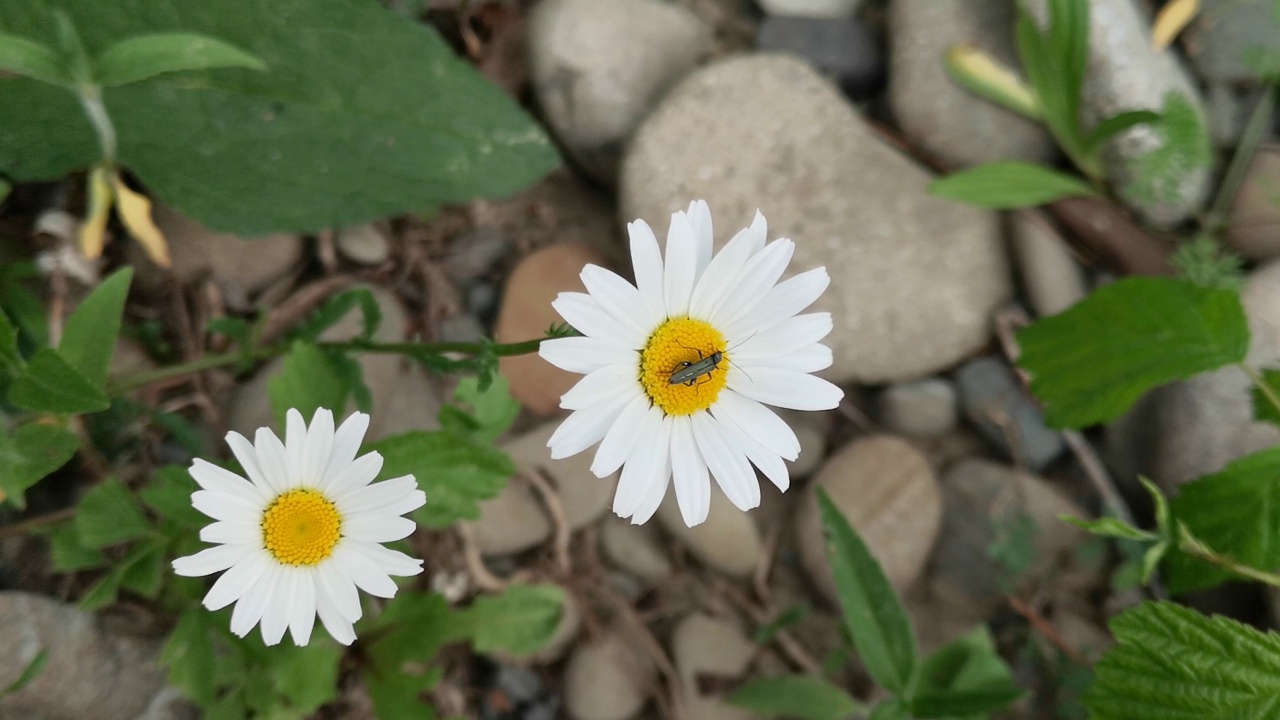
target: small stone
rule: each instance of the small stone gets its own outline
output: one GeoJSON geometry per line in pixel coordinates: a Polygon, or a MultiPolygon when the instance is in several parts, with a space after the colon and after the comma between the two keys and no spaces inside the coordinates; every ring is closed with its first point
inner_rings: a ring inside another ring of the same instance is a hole
{"type": "Polygon", "coordinates": [[[604,555],[617,566],[644,581],[656,583],[666,579],[672,572],[671,563],[655,536],[651,525],[633,525],[621,518],[606,518],[602,525],[601,540],[604,555]]]}
{"type": "Polygon", "coordinates": [[[1084,298],[1088,291],[1087,281],[1082,269],[1071,253],[1066,242],[1047,219],[1039,211],[1024,209],[1009,213],[1012,242],[1025,289],[1032,308],[1042,317],[1060,313],[1084,298]]]}
{"type": "Polygon", "coordinates": [[[654,669],[648,658],[638,646],[611,632],[592,642],[579,645],[570,658],[564,672],[564,697],[568,714],[575,720],[628,720],[638,715],[645,703],[654,679],[654,669]]]}
{"type": "Polygon", "coordinates": [[[1000,160],[1021,159],[1036,162],[1052,162],[1057,150],[1044,127],[961,87],[951,78],[945,63],[946,54],[954,45],[969,45],[980,49],[1008,67],[1020,67],[1014,45],[1015,3],[1002,2],[973,2],[969,0],[894,0],[889,7],[889,31],[891,42],[889,98],[891,107],[906,136],[952,169],[1000,160]]]}
{"type": "Polygon", "coordinates": [[[800,452],[795,462],[788,462],[789,475],[793,481],[808,476],[820,466],[826,456],[829,435],[831,426],[832,414],[827,412],[798,411],[776,408],[775,412],[791,427],[796,436],[800,446],[800,452]]]}
{"type": "Polygon", "coordinates": [[[801,563],[818,589],[833,604],[839,603],[834,578],[826,557],[824,536],[816,490],[822,488],[856,531],[882,566],[891,583],[901,592],[920,575],[939,531],[942,513],[940,492],[932,469],[925,458],[906,441],[887,435],[877,435],[857,440],[832,455],[805,490],[799,505],[795,522],[797,547],[801,563]]]}
{"type": "Polygon", "coordinates": [[[96,720],[132,720],[147,711],[154,697],[164,689],[166,674],[160,662],[161,641],[113,634],[100,625],[93,614],[42,596],[18,591],[0,592],[0,648],[0,687],[9,687],[41,650],[47,653],[46,667],[23,688],[0,699],[0,718],[43,718],[50,720],[89,718],[96,720]]]}
{"type": "Polygon", "coordinates": [[[444,268],[448,276],[455,281],[464,281],[480,277],[490,272],[509,251],[509,244],[503,233],[495,227],[480,226],[456,237],[450,242],[449,251],[444,260],[444,268]]]}
{"type": "Polygon", "coordinates": [[[524,668],[505,666],[501,666],[498,670],[495,684],[507,697],[518,702],[526,702],[536,699],[543,689],[542,683],[537,674],[524,668]]]}
{"type": "MultiPolygon", "coordinates": [[[[559,293],[567,291],[586,292],[579,276],[585,264],[605,265],[603,257],[589,247],[575,244],[561,244],[547,247],[530,254],[520,261],[507,279],[495,328],[495,338],[498,343],[520,342],[543,337],[550,325],[565,322],[551,305],[559,293]]],[[[581,375],[562,370],[545,361],[535,353],[500,358],[499,369],[509,382],[512,395],[530,411],[540,416],[558,412],[560,397],[581,379],[581,375]]]]}
{"type": "Polygon", "coordinates": [[[511,478],[496,497],[479,502],[480,517],[473,521],[464,521],[470,528],[477,548],[483,556],[503,556],[525,551],[546,541],[552,534],[552,524],[545,511],[540,500],[528,483],[517,478],[511,478]]]}
{"type": "Polygon", "coordinates": [[[678,541],[686,545],[693,555],[710,568],[732,578],[747,578],[753,573],[763,556],[763,544],[758,527],[750,514],[738,510],[725,496],[713,479],[709,513],[705,522],[692,528],[686,526],[680,512],[674,489],[669,489],[657,512],[657,518],[664,528],[678,541]]]}
{"type": "Polygon", "coordinates": [[[914,437],[935,437],[945,435],[956,427],[958,416],[956,391],[953,385],[944,379],[935,377],[913,382],[894,384],[885,389],[879,399],[880,422],[887,430],[899,434],[914,437]]]}
{"type": "Polygon", "coordinates": [[[694,613],[680,622],[672,632],[672,658],[682,682],[684,720],[746,720],[757,716],[743,709],[727,704],[719,694],[705,694],[701,692],[700,676],[708,676],[717,680],[731,682],[740,678],[745,674],[757,649],[735,624],[700,613],[694,613]]]}
{"type": "Polygon", "coordinates": [[[365,265],[378,265],[388,260],[391,253],[391,244],[386,234],[376,224],[365,224],[341,229],[336,234],[335,243],[340,253],[345,257],[357,263],[365,265]]]}
{"type": "Polygon", "coordinates": [[[474,316],[485,319],[492,319],[493,313],[496,308],[498,293],[496,289],[492,284],[485,282],[478,282],[466,290],[466,308],[474,316]]]}
{"type": "Polygon", "coordinates": [[[760,6],[768,13],[772,15],[789,15],[816,18],[835,18],[852,16],[862,4],[863,0],[759,0],[760,6]]]}
{"type": "Polygon", "coordinates": [[[1266,259],[1280,256],[1280,145],[1268,145],[1257,149],[1231,208],[1225,231],[1225,239],[1232,249],[1250,259],[1266,259]]]}
{"type": "Polygon", "coordinates": [[[529,24],[529,61],[534,88],[548,123],[590,176],[609,184],[615,179],[623,146],[639,123],[670,85],[688,72],[710,47],[710,32],[698,17],[679,5],[652,0],[545,0],[535,6],[529,24]]]}
{"type": "Polygon", "coordinates": [[[756,45],[760,51],[787,53],[803,58],[838,85],[853,99],[863,99],[873,94],[883,86],[885,75],[885,64],[879,40],[869,25],[854,18],[821,18],[781,15],[768,15],[757,32],[756,45]]]}
{"type": "Polygon", "coordinates": [[[992,444],[1011,456],[1015,453],[1022,463],[1034,470],[1043,468],[1060,454],[1065,446],[1060,434],[1045,425],[1042,412],[1031,398],[1022,392],[1012,371],[1004,361],[991,357],[979,357],[965,364],[956,374],[962,406],[966,415],[992,444]]]}
{"type": "Polygon", "coordinates": [[[1280,52],[1280,36],[1274,16],[1274,2],[1270,0],[1201,0],[1199,12],[1200,21],[1192,23],[1184,32],[1188,57],[1206,80],[1216,83],[1261,83],[1258,74],[1247,61],[1252,53],[1262,54],[1280,52]]]}
{"type": "Polygon", "coordinates": [[[479,321],[471,315],[463,313],[447,317],[438,324],[438,339],[442,342],[478,342],[485,337],[485,330],[479,321]]]}

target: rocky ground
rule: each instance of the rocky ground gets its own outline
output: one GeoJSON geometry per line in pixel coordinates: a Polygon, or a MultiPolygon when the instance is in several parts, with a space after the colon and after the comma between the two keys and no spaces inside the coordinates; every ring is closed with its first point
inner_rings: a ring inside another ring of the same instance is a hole
{"type": "MultiPolygon", "coordinates": [[[[523,470],[474,522],[440,536],[427,565],[434,587],[455,596],[528,576],[564,586],[572,601],[557,639],[533,659],[453,657],[435,699],[442,711],[486,719],[751,718],[721,700],[725,691],[751,675],[824,670],[853,689],[869,686],[856,661],[843,655],[832,579],[824,561],[814,489],[824,487],[871,548],[907,602],[925,650],[986,622],[1023,685],[1036,690],[1010,717],[1075,717],[1081,670],[1109,644],[1104,619],[1136,597],[1111,581],[1118,558],[1056,516],[1095,514],[1098,482],[1113,483],[1143,512],[1136,476],[1145,473],[1169,489],[1280,440],[1280,430],[1252,422],[1246,378],[1231,368],[1163,388],[1113,426],[1069,438],[1048,428],[1010,361],[1012,329],[1029,317],[1056,313],[1122,273],[1167,270],[1168,241],[1153,228],[1175,228],[1201,206],[1217,180],[1206,170],[1161,199],[1089,206],[1087,218],[1120,218],[1140,239],[1119,250],[1080,230],[1078,206],[998,214],[931,197],[924,190],[936,173],[1003,158],[1055,162],[1060,155],[1045,131],[952,85],[940,61],[948,46],[967,41],[1013,63],[1012,3],[946,0],[542,0],[479,3],[463,38],[449,9],[429,14],[498,82],[526,100],[563,149],[568,165],[517,197],[445,209],[430,220],[406,217],[306,238],[286,235],[255,239],[251,250],[163,209],[158,218],[176,263],[171,276],[136,254],[137,292],[188,357],[208,349],[200,329],[211,316],[260,308],[277,331],[337,291],[358,283],[372,286],[382,310],[384,338],[528,340],[559,320],[549,303],[560,291],[583,290],[577,272],[589,261],[627,273],[623,223],[641,217],[662,232],[671,211],[705,198],[722,244],[760,208],[773,235],[796,240],[795,271],[826,265],[833,282],[817,307],[833,314],[835,364],[823,375],[848,391],[841,408],[789,416],[803,445],[787,495],[765,482],[761,508],[743,515],[717,493],[704,526],[686,528],[670,495],[652,524],[635,528],[609,512],[614,482],[590,475],[590,454],[550,462],[544,443],[560,419],[559,397],[577,378],[531,356],[503,359],[502,371],[525,410],[502,446],[523,470]],[[793,620],[759,644],[759,631],[783,615],[793,620]]],[[[184,716],[157,665],[163,620],[127,601],[95,617],[63,604],[86,584],[45,570],[40,539],[0,538],[0,588],[0,620],[0,647],[74,645],[75,664],[48,669],[18,704],[0,702],[0,717],[158,719],[184,716]]],[[[1094,41],[1083,109],[1087,118],[1159,104],[1168,91],[1180,93],[1206,114],[1219,146],[1233,146],[1256,88],[1231,49],[1279,39],[1274,27],[1241,11],[1193,28],[1181,47],[1151,49],[1148,2],[1092,0],[1094,41]]],[[[1226,238],[1251,264],[1243,299],[1254,329],[1254,366],[1280,365],[1279,145],[1263,145],[1232,212],[1226,238]]],[[[244,381],[217,372],[179,388],[152,388],[144,398],[200,420],[210,450],[227,428],[245,432],[270,422],[266,365],[244,381]]],[[[388,355],[361,358],[376,410],[372,438],[432,425],[449,383],[388,355]]],[[[1192,598],[1204,607],[1270,623],[1267,599],[1248,591],[1192,598]]],[[[1153,141],[1139,134],[1106,159],[1121,187],[1135,156],[1153,141]]],[[[130,340],[115,355],[120,368],[151,363],[142,344],[130,340]]],[[[0,687],[20,673],[14,653],[0,653],[0,687]]],[[[59,505],[57,486],[33,493],[34,509],[59,505]]],[[[357,688],[344,701],[343,717],[363,717],[357,688]]],[[[58,218],[46,216],[41,231],[57,234],[58,218]]]]}

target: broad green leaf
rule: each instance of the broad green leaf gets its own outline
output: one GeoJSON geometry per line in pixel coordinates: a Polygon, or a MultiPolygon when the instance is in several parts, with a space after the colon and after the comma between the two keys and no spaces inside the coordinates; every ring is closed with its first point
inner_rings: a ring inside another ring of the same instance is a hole
{"type": "MultiPolygon", "coordinates": [[[[0,6],[0,31],[51,42],[48,18],[53,6],[68,12],[90,55],[98,56],[121,38],[160,33],[193,33],[219,39],[265,62],[269,73],[235,69],[194,70],[107,89],[102,96],[119,135],[118,163],[134,172],[155,198],[209,227],[251,236],[280,231],[316,231],[482,197],[506,197],[528,186],[554,168],[559,160],[546,136],[517,103],[457,55],[429,26],[402,18],[374,3],[345,0],[276,0],[265,15],[257,0],[222,0],[212,3],[159,0],[29,0],[0,6]]],[[[54,179],[94,163],[101,155],[91,128],[70,92],[23,79],[0,83],[0,107],[25,109],[8,115],[0,131],[0,172],[17,181],[54,179]]]]}
{"type": "Polygon", "coordinates": [[[41,649],[24,668],[18,678],[0,692],[0,698],[19,692],[42,673],[48,660],[48,653],[47,649],[41,649]]]}
{"type": "Polygon", "coordinates": [[[46,83],[63,86],[72,85],[72,80],[56,54],[51,48],[23,37],[0,32],[0,71],[6,71],[21,75],[46,83]]]}
{"type": "Polygon", "coordinates": [[[472,435],[478,442],[486,444],[492,442],[504,433],[512,424],[520,412],[520,404],[511,396],[506,379],[501,376],[496,376],[485,391],[479,390],[479,380],[474,377],[465,377],[459,381],[454,397],[457,402],[469,408],[471,417],[476,421],[476,428],[472,435]]]}
{"type": "Polygon", "coordinates": [[[138,554],[123,570],[121,578],[121,587],[132,591],[146,598],[154,599],[160,591],[165,567],[165,541],[161,538],[153,538],[140,544],[133,550],[138,554]]]}
{"type": "MultiPolygon", "coordinates": [[[[278,692],[287,700],[291,711],[308,717],[322,705],[333,700],[337,695],[339,663],[343,652],[333,643],[320,639],[313,635],[311,643],[304,647],[280,646],[280,651],[271,664],[278,692]]],[[[323,632],[319,627],[316,632],[323,632]]]]}
{"type": "Polygon", "coordinates": [[[91,489],[83,498],[78,507],[75,520],[80,539],[85,547],[101,548],[140,538],[148,534],[150,528],[131,492],[119,481],[113,478],[108,478],[91,489]]]}
{"type": "Polygon", "coordinates": [[[237,67],[263,71],[268,69],[261,59],[236,47],[215,38],[193,33],[157,33],[127,38],[112,45],[99,56],[94,65],[94,78],[100,86],[107,87],[140,81],[163,73],[192,70],[237,67]]]}
{"type": "Polygon", "coordinates": [[[24,364],[18,348],[18,330],[11,322],[6,314],[0,309],[0,371],[19,372],[24,364]]]}
{"type": "Polygon", "coordinates": [[[981,626],[940,648],[922,662],[916,682],[911,690],[909,704],[912,715],[921,718],[965,717],[976,715],[981,717],[1010,703],[1024,693],[1014,684],[1010,670],[998,653],[986,626],[981,626]]]}
{"type": "Polygon", "coordinates": [[[1255,386],[1252,391],[1254,415],[1256,420],[1280,426],[1280,409],[1273,398],[1280,398],[1280,370],[1270,369],[1264,369],[1261,374],[1262,380],[1270,394],[1262,388],[1255,386]]]}
{"type": "Polygon", "coordinates": [[[446,431],[430,432],[414,431],[383,439],[369,445],[366,449],[379,451],[384,459],[382,477],[395,477],[413,474],[428,498],[427,504],[413,513],[414,520],[429,527],[438,528],[446,527],[461,519],[479,518],[478,502],[495,496],[517,469],[506,454],[492,447],[473,443],[467,437],[446,431]]]}
{"type": "MultiPolygon", "coordinates": [[[[1238,563],[1259,568],[1274,568],[1280,565],[1280,445],[1234,461],[1221,471],[1182,486],[1171,504],[1172,514],[1214,551],[1228,556],[1238,563]]],[[[1171,592],[1182,592],[1215,585],[1232,577],[1229,573],[1178,552],[1170,555],[1166,566],[1168,587],[1171,592]]]]}
{"type": "Polygon", "coordinates": [[[78,532],[74,524],[66,524],[50,533],[50,552],[53,569],[58,572],[66,573],[101,567],[108,563],[106,556],[98,550],[86,547],[81,543],[78,532]]]}
{"type": "Polygon", "coordinates": [[[327,352],[309,343],[299,341],[294,343],[285,358],[281,371],[268,381],[268,390],[275,415],[280,426],[284,427],[287,410],[296,408],[308,422],[312,418],[316,409],[323,407],[339,413],[344,407],[348,393],[347,383],[340,369],[327,352]]]}
{"type": "Polygon", "coordinates": [[[1032,119],[1040,119],[1041,109],[1036,95],[1013,71],[979,48],[968,45],[957,45],[950,48],[945,56],[946,68],[951,79],[961,86],[977,95],[1032,119]]]}
{"type": "Polygon", "coordinates": [[[146,486],[140,491],[139,496],[144,503],[162,516],[185,528],[196,529],[201,528],[209,523],[208,518],[193,507],[191,495],[199,488],[186,469],[180,466],[166,466],[155,471],[146,486]]]}
{"type": "Polygon", "coordinates": [[[1280,637],[1271,632],[1264,633],[1222,616],[1207,617],[1187,608],[1168,602],[1146,602],[1115,617],[1109,624],[1117,643],[1095,666],[1096,679],[1084,696],[1084,704],[1094,720],[1169,720],[1173,718],[1204,720],[1229,720],[1274,718],[1280,705],[1280,637]]]}
{"type": "Polygon", "coordinates": [[[840,720],[864,711],[864,707],[844,690],[831,684],[819,677],[807,675],[760,677],[749,682],[736,690],[727,697],[728,702],[760,715],[779,716],[804,720],[840,720]]]}
{"type": "MultiPolygon", "coordinates": [[[[1064,17],[1077,17],[1076,13],[1062,12],[1058,0],[1050,0],[1050,27],[1045,31],[1040,30],[1020,0],[1015,25],[1015,40],[1023,68],[1039,100],[1045,123],[1064,150],[1079,164],[1084,160],[1083,145],[1079,125],[1079,98],[1081,87],[1072,66],[1075,56],[1074,48],[1068,48],[1079,34],[1059,21],[1064,17]],[[1067,57],[1069,49],[1072,57],[1067,57]]],[[[1087,32],[1087,14],[1084,18],[1087,32]]]]}
{"type": "Polygon", "coordinates": [[[162,664],[168,667],[168,683],[182,692],[184,696],[203,707],[208,707],[213,700],[216,681],[214,647],[210,640],[207,624],[210,616],[203,607],[192,607],[181,615],[161,653],[160,659],[162,664]]]}
{"type": "Polygon", "coordinates": [[[372,672],[365,673],[364,677],[379,720],[427,720],[436,717],[423,701],[423,695],[439,678],[439,670],[429,667],[439,649],[452,638],[454,616],[445,599],[438,594],[401,593],[390,602],[374,624],[375,633],[380,630],[368,651],[372,672]]]}
{"type": "Polygon", "coordinates": [[[75,433],[63,427],[37,422],[30,422],[19,427],[10,438],[0,435],[0,492],[4,499],[21,509],[25,507],[25,491],[47,476],[67,463],[74,455],[79,446],[79,439],[75,433]]]}
{"type": "Polygon", "coordinates": [[[1097,192],[1087,183],[1077,178],[1036,164],[1020,161],[1003,161],[983,165],[956,173],[932,182],[928,189],[931,195],[986,208],[1001,209],[1012,209],[1037,206],[1068,197],[1093,195],[1097,192]]]}
{"type": "Polygon", "coordinates": [[[29,359],[25,373],[14,380],[9,390],[9,400],[18,407],[34,412],[63,413],[84,413],[105,410],[110,406],[110,402],[103,390],[88,379],[57,352],[50,348],[42,348],[29,359]]]}
{"type": "Polygon", "coordinates": [[[502,594],[480,596],[458,616],[454,629],[458,637],[469,637],[477,651],[483,653],[504,650],[518,656],[530,654],[537,651],[551,639],[560,623],[564,600],[564,591],[555,585],[516,585],[509,586],[502,594]]]}
{"type": "Polygon", "coordinates": [[[1108,517],[1099,518],[1095,520],[1086,520],[1065,515],[1058,515],[1059,519],[1095,535],[1106,537],[1134,540],[1156,540],[1160,537],[1153,533],[1132,526],[1127,523],[1116,518],[1108,517]]]}
{"type": "Polygon", "coordinates": [[[125,267],[111,275],[83,300],[67,320],[59,347],[59,354],[97,388],[104,388],[108,369],[122,322],[122,315],[132,276],[132,268],[125,267]]]}
{"type": "Polygon", "coordinates": [[[874,707],[869,715],[867,720],[909,720],[906,708],[898,698],[890,698],[880,702],[874,707]]]}
{"type": "Polygon", "coordinates": [[[1032,375],[1031,389],[1045,406],[1046,422],[1054,428],[1079,428],[1114,419],[1127,410],[1141,395],[1156,386],[1243,360],[1249,344],[1249,328],[1237,294],[1227,291],[1204,288],[1182,279],[1132,276],[1101,288],[1062,314],[1038,320],[1017,333],[1022,352],[1018,364],[1032,375]]]}
{"type": "Polygon", "coordinates": [[[819,489],[818,498],[826,539],[826,553],[831,565],[845,618],[845,624],[857,651],[872,678],[883,687],[899,696],[906,692],[917,663],[914,631],[900,599],[890,584],[879,564],[844,517],[823,491],[819,489]]]}
{"type": "Polygon", "coordinates": [[[1161,118],[1160,114],[1147,110],[1137,110],[1118,113],[1098,123],[1085,139],[1085,146],[1086,152],[1093,153],[1099,151],[1103,144],[1119,133],[1142,124],[1149,124],[1159,122],[1161,118]]]}

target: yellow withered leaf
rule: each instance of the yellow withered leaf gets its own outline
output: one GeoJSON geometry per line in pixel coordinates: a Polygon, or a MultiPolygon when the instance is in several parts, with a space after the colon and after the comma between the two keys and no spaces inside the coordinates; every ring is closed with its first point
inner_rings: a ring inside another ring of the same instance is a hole
{"type": "Polygon", "coordinates": [[[1172,0],[1163,7],[1157,15],[1153,24],[1152,37],[1153,48],[1160,50],[1167,48],[1182,30],[1193,20],[1200,8],[1200,0],[1172,0]]]}
{"type": "Polygon", "coordinates": [[[166,241],[163,234],[154,223],[151,212],[151,204],[148,198],[130,189],[117,175],[113,175],[112,180],[117,199],[117,210],[126,228],[133,238],[139,242],[152,260],[163,267],[170,267],[171,263],[166,241]]]}
{"type": "Polygon", "coordinates": [[[112,193],[109,179],[111,172],[105,165],[92,168],[88,178],[87,193],[87,216],[81,225],[79,236],[81,251],[88,258],[99,258],[103,250],[106,226],[112,202],[112,193]]]}
{"type": "Polygon", "coordinates": [[[1015,72],[979,48],[963,44],[951,47],[945,57],[945,66],[951,78],[961,86],[976,94],[1032,119],[1037,119],[1042,115],[1037,95],[1015,72]]]}

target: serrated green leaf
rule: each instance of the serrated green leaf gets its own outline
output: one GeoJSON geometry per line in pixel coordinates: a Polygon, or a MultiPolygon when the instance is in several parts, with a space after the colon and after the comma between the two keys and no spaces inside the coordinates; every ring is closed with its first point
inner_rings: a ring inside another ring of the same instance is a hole
{"type": "Polygon", "coordinates": [[[141,35],[124,39],[107,48],[94,63],[94,78],[100,86],[109,87],[135,82],[165,73],[182,71],[237,67],[263,71],[267,70],[266,64],[259,58],[223,41],[200,34],[175,32],[141,35]]]}
{"type": "Polygon", "coordinates": [[[54,571],[66,573],[101,567],[107,564],[107,558],[98,550],[86,547],[81,543],[78,532],[74,524],[65,524],[50,533],[50,551],[52,564],[54,571]]]}
{"type": "Polygon", "coordinates": [[[989,632],[985,626],[980,627],[941,647],[921,663],[918,676],[911,690],[908,702],[912,716],[922,718],[962,717],[985,714],[1005,706],[1025,692],[1013,683],[1011,671],[998,653],[989,632]]]}
{"type": "Polygon", "coordinates": [[[379,720],[416,720],[435,717],[422,700],[422,694],[433,686],[440,676],[439,670],[429,667],[438,650],[453,637],[453,614],[444,598],[438,594],[402,593],[389,602],[373,626],[384,631],[372,644],[369,655],[373,670],[364,677],[379,720]]]}
{"type": "Polygon", "coordinates": [[[826,554],[831,566],[844,614],[845,624],[857,651],[869,673],[882,687],[900,695],[906,692],[917,663],[914,631],[902,603],[875,558],[823,490],[817,493],[826,540],[826,554]]]}
{"type": "Polygon", "coordinates": [[[163,579],[165,542],[161,539],[152,539],[138,545],[134,550],[137,554],[122,570],[121,587],[153,600],[159,593],[163,579]]]}
{"type": "Polygon", "coordinates": [[[43,672],[48,660],[48,653],[47,649],[41,649],[25,667],[18,677],[8,686],[0,691],[0,698],[19,692],[43,672]]]}
{"type": "Polygon", "coordinates": [[[1249,345],[1249,329],[1238,295],[1228,291],[1204,288],[1182,279],[1132,276],[1101,288],[1062,314],[1041,319],[1022,329],[1016,336],[1022,350],[1018,365],[1031,374],[1031,391],[1044,403],[1046,422],[1054,428],[1079,428],[1117,418],[1148,390],[1162,384],[1242,361],[1249,345]]]}
{"type": "Polygon", "coordinates": [[[8,502],[21,509],[25,507],[25,491],[67,463],[75,454],[79,446],[79,439],[75,433],[63,427],[36,422],[30,422],[19,427],[10,438],[0,435],[0,492],[8,502]]]}
{"type": "Polygon", "coordinates": [[[502,594],[481,596],[459,614],[454,627],[458,637],[470,637],[477,652],[486,653],[503,650],[517,656],[527,655],[537,651],[551,639],[559,625],[564,605],[564,591],[555,585],[516,585],[509,586],[502,594]]]}
{"type": "Polygon", "coordinates": [[[342,657],[342,651],[332,643],[313,639],[312,643],[304,647],[279,646],[280,651],[270,664],[278,691],[288,702],[291,711],[301,716],[308,716],[322,705],[331,701],[337,696],[339,662],[342,657]]]}
{"type": "Polygon", "coordinates": [[[851,715],[865,711],[864,706],[843,690],[818,677],[806,675],[766,677],[755,679],[740,687],[728,696],[727,701],[754,713],[770,716],[782,716],[804,720],[842,720],[851,715]]]}
{"type": "Polygon", "coordinates": [[[168,683],[182,692],[184,696],[203,707],[207,707],[213,702],[216,681],[214,648],[209,636],[207,624],[208,613],[203,608],[193,607],[182,614],[164,646],[160,656],[161,663],[168,667],[168,683]]]}
{"type": "Polygon", "coordinates": [[[287,411],[292,408],[298,410],[306,420],[314,416],[315,409],[323,407],[339,413],[345,405],[348,393],[347,383],[342,371],[327,352],[310,343],[299,341],[294,343],[285,357],[281,371],[268,381],[268,391],[278,424],[283,427],[287,411]]]}
{"type": "MultiPolygon", "coordinates": [[[[174,3],[169,0],[31,0],[0,6],[0,30],[48,41],[50,7],[69,13],[90,52],[99,53],[121,38],[157,32],[186,32],[215,37],[263,60],[271,71],[197,70],[108,89],[103,99],[119,135],[118,157],[160,201],[211,228],[249,236],[281,231],[317,231],[481,197],[507,197],[554,169],[559,159],[546,136],[517,103],[468,64],[427,25],[403,19],[373,3],[344,0],[277,0],[265,16],[257,0],[223,0],[217,3],[174,3]]],[[[93,132],[70,92],[22,79],[0,83],[0,107],[25,109],[8,115],[0,133],[0,171],[19,181],[56,178],[97,161],[100,153],[93,132]]]]}
{"type": "Polygon", "coordinates": [[[147,484],[139,493],[140,499],[163,517],[173,521],[183,527],[194,529],[201,528],[208,523],[208,518],[193,507],[191,496],[199,487],[185,468],[178,466],[166,466],[155,471],[147,484]]]}
{"type": "Polygon", "coordinates": [[[1084,530],[1092,534],[1100,536],[1133,540],[1156,540],[1160,537],[1153,533],[1132,526],[1127,523],[1116,518],[1105,517],[1094,520],[1086,520],[1060,514],[1059,519],[1084,530]]]}
{"type": "Polygon", "coordinates": [[[1146,602],[1115,617],[1109,625],[1117,643],[1095,666],[1096,679],[1084,696],[1085,706],[1095,720],[1168,720],[1176,718],[1203,720],[1234,720],[1275,718],[1280,710],[1280,637],[1271,632],[1264,633],[1222,616],[1207,617],[1170,602],[1146,602]]]}
{"type": "Polygon", "coordinates": [[[132,268],[126,267],[112,274],[81,302],[67,320],[59,347],[59,354],[92,384],[101,390],[105,387],[107,373],[121,325],[124,307],[132,277],[132,268]]]}
{"type": "Polygon", "coordinates": [[[1103,120],[1094,127],[1085,138],[1085,152],[1094,153],[1098,152],[1105,143],[1117,134],[1142,124],[1152,124],[1160,121],[1161,115],[1148,109],[1122,112],[1103,120]]]}
{"type": "Polygon", "coordinates": [[[478,377],[465,377],[460,380],[455,391],[455,400],[470,409],[470,415],[477,423],[472,435],[480,443],[490,443],[506,432],[520,412],[520,403],[511,396],[506,379],[497,375],[486,390],[480,390],[478,377]]]}
{"type": "Polygon", "coordinates": [[[1206,123],[1196,105],[1187,97],[1175,91],[1171,91],[1164,96],[1160,114],[1160,121],[1151,125],[1161,140],[1152,150],[1134,160],[1134,180],[1120,188],[1120,195],[1133,202],[1171,202],[1176,200],[1188,176],[1209,166],[1213,158],[1212,144],[1206,123]]]}
{"type": "Polygon", "coordinates": [[[1254,415],[1255,419],[1261,422],[1268,422],[1275,425],[1280,425],[1280,409],[1272,399],[1272,397],[1280,397],[1280,370],[1270,369],[1264,369],[1261,374],[1262,381],[1270,391],[1270,396],[1263,388],[1255,386],[1252,391],[1254,415]]]}
{"type": "Polygon", "coordinates": [[[102,548],[147,536],[150,528],[137,503],[128,489],[119,480],[108,478],[91,489],[84,497],[78,506],[75,523],[82,545],[91,548],[102,548]]]}
{"type": "MultiPolygon", "coordinates": [[[[1173,515],[1186,525],[1197,537],[1216,552],[1229,556],[1236,562],[1258,568],[1280,567],[1280,445],[1234,461],[1221,471],[1181,486],[1171,505],[1173,515]]],[[[1176,593],[1212,586],[1232,577],[1229,573],[1178,552],[1169,554],[1166,567],[1169,590],[1176,593]]]]}
{"type": "Polygon", "coordinates": [[[353,308],[359,307],[362,320],[362,329],[359,335],[350,340],[370,341],[381,323],[381,309],[369,288],[355,288],[337,294],[331,297],[288,333],[287,337],[294,340],[317,341],[322,333],[346,317],[353,308]]]}
{"type": "Polygon", "coordinates": [[[72,80],[54,51],[49,47],[26,38],[6,33],[0,33],[0,71],[7,71],[46,83],[63,86],[72,85],[72,80]]]}
{"type": "Polygon", "coordinates": [[[436,528],[446,527],[461,519],[479,518],[478,502],[496,496],[508,479],[516,473],[516,467],[506,454],[492,447],[475,444],[465,436],[446,431],[428,432],[414,431],[383,439],[369,445],[367,449],[379,451],[384,459],[382,475],[387,478],[413,474],[428,498],[427,504],[413,513],[413,519],[420,524],[436,528]]]}
{"type": "Polygon", "coordinates": [[[985,208],[1000,209],[1012,209],[1037,206],[1068,197],[1096,195],[1096,190],[1089,184],[1077,178],[1046,167],[1022,161],[1003,161],[990,163],[952,174],[934,181],[929,186],[928,191],[932,195],[985,208]]]}
{"type": "Polygon", "coordinates": [[[42,348],[29,359],[25,373],[14,380],[9,390],[9,400],[18,407],[33,412],[72,414],[103,411],[111,405],[109,399],[100,387],[96,386],[57,352],[50,348],[42,348]]]}

